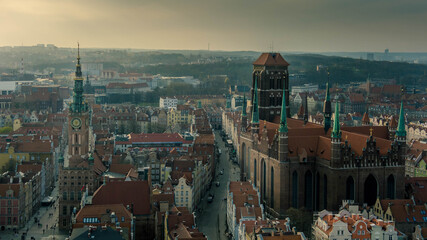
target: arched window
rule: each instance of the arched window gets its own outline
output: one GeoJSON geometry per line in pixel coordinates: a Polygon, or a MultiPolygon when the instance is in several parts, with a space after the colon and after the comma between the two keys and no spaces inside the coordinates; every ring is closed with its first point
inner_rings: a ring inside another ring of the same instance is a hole
{"type": "Polygon", "coordinates": [[[294,171],[292,175],[292,207],[294,208],[298,208],[298,175],[297,171],[294,171]]]}
{"type": "Polygon", "coordinates": [[[254,185],[257,186],[257,162],[255,158],[254,161],[254,185]]]}
{"type": "Polygon", "coordinates": [[[346,199],[351,200],[355,200],[354,194],[355,190],[354,180],[352,176],[350,176],[347,178],[346,185],[346,199]]]}
{"type": "Polygon", "coordinates": [[[271,191],[270,189],[271,194],[270,199],[271,197],[271,208],[274,208],[274,170],[272,166],[271,168],[270,184],[270,187],[271,191]]]}
{"type": "Polygon", "coordinates": [[[387,179],[387,198],[392,199],[396,198],[395,197],[395,179],[393,175],[391,173],[387,179]]]}
{"type": "Polygon", "coordinates": [[[364,185],[364,202],[368,204],[368,206],[371,206],[376,203],[375,202],[377,198],[378,194],[378,185],[377,181],[373,175],[371,173],[366,179],[364,185]]]}
{"type": "Polygon", "coordinates": [[[312,199],[313,201],[313,177],[311,171],[307,171],[305,175],[305,190],[304,188],[305,194],[305,207],[310,210],[313,208],[312,199]]]}
{"type": "Polygon", "coordinates": [[[251,169],[250,158],[251,160],[250,153],[250,149],[251,148],[247,147],[247,167],[248,165],[247,172],[247,179],[249,180],[251,176],[251,169]]]}
{"type": "Polygon", "coordinates": [[[266,199],[266,164],[264,159],[262,159],[262,166],[261,164],[262,170],[262,177],[261,179],[262,183],[261,187],[262,185],[262,198],[265,199],[266,199]]]}
{"type": "Polygon", "coordinates": [[[327,191],[328,185],[326,173],[323,178],[323,184],[324,182],[323,191],[323,202],[324,204],[323,208],[326,209],[327,209],[327,202],[328,196],[327,191]]]}

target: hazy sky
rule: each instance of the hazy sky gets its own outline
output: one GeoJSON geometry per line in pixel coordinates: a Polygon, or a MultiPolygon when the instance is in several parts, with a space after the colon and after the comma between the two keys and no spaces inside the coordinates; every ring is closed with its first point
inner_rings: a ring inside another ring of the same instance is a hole
{"type": "Polygon", "coordinates": [[[82,47],[104,47],[158,49],[206,49],[209,42],[212,50],[247,50],[268,51],[273,41],[275,50],[286,51],[381,51],[388,47],[392,52],[401,51],[420,51],[427,52],[427,0],[0,0],[0,46],[31,45],[39,43],[52,43],[62,47],[74,47],[76,42],[80,42],[82,47]]]}

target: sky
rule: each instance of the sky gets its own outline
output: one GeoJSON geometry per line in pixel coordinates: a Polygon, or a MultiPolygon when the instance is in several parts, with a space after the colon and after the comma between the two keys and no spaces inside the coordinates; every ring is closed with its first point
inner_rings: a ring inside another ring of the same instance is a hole
{"type": "Polygon", "coordinates": [[[34,45],[40,43],[51,43],[61,47],[75,47],[77,40],[83,48],[127,48],[150,49],[207,49],[209,44],[211,50],[239,51],[244,50],[267,51],[283,51],[326,52],[339,52],[368,51],[381,52],[388,48],[392,52],[427,52],[427,0],[246,0],[12,0],[0,0],[0,46],[34,45]]]}

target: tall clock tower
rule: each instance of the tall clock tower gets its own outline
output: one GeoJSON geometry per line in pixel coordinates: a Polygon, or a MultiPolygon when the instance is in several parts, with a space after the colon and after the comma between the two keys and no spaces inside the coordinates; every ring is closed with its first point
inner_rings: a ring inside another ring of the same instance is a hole
{"type": "Polygon", "coordinates": [[[83,82],[84,80],[82,76],[79,51],[78,52],[77,62],[74,82],[73,101],[69,108],[68,125],[68,154],[70,157],[75,156],[79,156],[86,157],[89,152],[89,129],[90,119],[88,103],[84,101],[83,94],[83,82]]]}

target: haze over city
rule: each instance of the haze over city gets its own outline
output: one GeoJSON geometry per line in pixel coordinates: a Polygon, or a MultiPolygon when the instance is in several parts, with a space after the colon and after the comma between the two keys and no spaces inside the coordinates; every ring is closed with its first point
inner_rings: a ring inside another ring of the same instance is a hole
{"type": "Polygon", "coordinates": [[[60,47],[74,47],[77,41],[84,43],[84,47],[103,48],[174,49],[207,49],[210,42],[210,50],[225,50],[229,51],[242,50],[270,51],[272,42],[276,51],[295,51],[314,52],[383,51],[387,48],[394,52],[427,52],[425,24],[427,20],[427,1],[421,0],[406,1],[396,0],[355,1],[345,0],[304,1],[290,0],[220,0],[212,1],[186,0],[182,1],[168,0],[153,1],[149,0],[134,0],[118,1],[114,0],[72,1],[42,0],[24,0],[16,1],[0,0],[0,29],[2,29],[1,46],[34,45],[38,43],[52,43],[60,47]]]}

